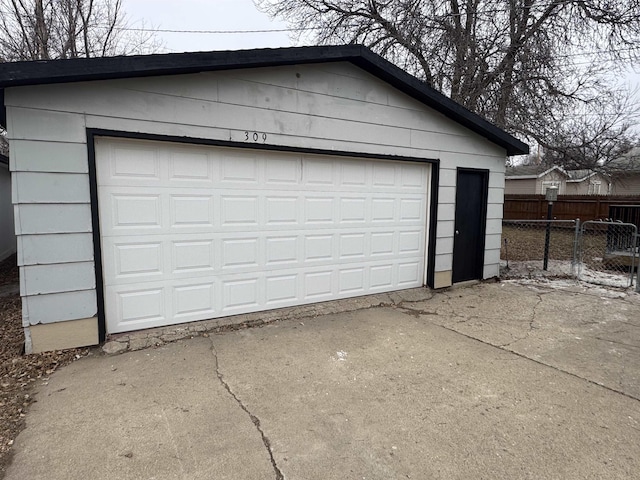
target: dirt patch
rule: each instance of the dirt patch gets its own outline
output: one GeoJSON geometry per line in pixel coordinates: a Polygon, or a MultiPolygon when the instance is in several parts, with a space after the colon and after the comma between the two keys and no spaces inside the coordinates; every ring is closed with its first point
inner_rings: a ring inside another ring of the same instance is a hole
{"type": "MultiPolygon", "coordinates": [[[[30,355],[24,355],[24,333],[22,325],[21,299],[18,294],[0,296],[0,479],[4,478],[6,470],[11,461],[11,448],[18,434],[25,427],[25,415],[30,404],[34,402],[33,395],[34,387],[48,381],[49,376],[59,367],[88,354],[89,349],[78,349],[30,355]]],[[[0,263],[0,285],[8,285],[18,282],[18,269],[15,255],[0,263]]]]}
{"type": "MultiPolygon", "coordinates": [[[[501,252],[501,259],[506,260],[521,261],[540,260],[544,259],[544,251],[546,231],[543,224],[519,224],[517,225],[503,225],[501,252]]],[[[549,253],[549,258],[556,260],[572,260],[574,248],[575,231],[573,227],[553,227],[550,232],[549,253]]]]}

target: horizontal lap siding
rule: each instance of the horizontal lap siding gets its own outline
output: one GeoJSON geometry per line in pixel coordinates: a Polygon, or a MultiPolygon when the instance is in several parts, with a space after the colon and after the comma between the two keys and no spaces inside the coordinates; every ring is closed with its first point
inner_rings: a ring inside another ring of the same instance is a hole
{"type": "Polygon", "coordinates": [[[80,115],[60,112],[8,107],[8,114],[11,151],[12,189],[16,231],[18,235],[18,260],[23,300],[23,319],[25,326],[56,321],[74,320],[95,316],[97,312],[89,187],[89,182],[84,118],[80,115]]]}
{"type": "MultiPolygon", "coordinates": [[[[25,304],[30,322],[68,320],[95,315],[95,287],[86,276],[86,262],[93,262],[93,251],[89,247],[91,219],[86,141],[86,127],[215,140],[245,142],[245,131],[267,134],[266,144],[370,154],[397,155],[441,160],[436,252],[436,271],[451,270],[452,260],[453,224],[455,209],[455,167],[490,169],[490,197],[487,245],[495,249],[499,226],[490,222],[499,216],[504,179],[504,150],[352,65],[338,63],[197,74],[174,77],[162,77],[14,88],[6,89],[14,194],[16,231],[21,235],[19,260],[25,279],[25,304]],[[62,286],[67,292],[48,293],[53,287],[38,283],[31,265],[48,265],[52,267],[70,264],[66,274],[78,277],[76,283],[62,286]],[[60,311],[64,293],[73,294],[81,309],[60,311]],[[48,317],[44,307],[51,297],[52,310],[48,317]]],[[[485,277],[497,273],[497,262],[491,254],[485,263],[485,277]]]]}

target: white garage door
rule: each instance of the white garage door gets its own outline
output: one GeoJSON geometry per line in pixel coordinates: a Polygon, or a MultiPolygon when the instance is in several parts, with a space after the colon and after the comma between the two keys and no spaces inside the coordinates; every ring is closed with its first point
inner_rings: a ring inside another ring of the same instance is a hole
{"type": "Polygon", "coordinates": [[[420,286],[424,285],[427,200],[429,166],[424,164],[200,146],[104,138],[96,141],[96,156],[107,332],[113,333],[420,286]]]}

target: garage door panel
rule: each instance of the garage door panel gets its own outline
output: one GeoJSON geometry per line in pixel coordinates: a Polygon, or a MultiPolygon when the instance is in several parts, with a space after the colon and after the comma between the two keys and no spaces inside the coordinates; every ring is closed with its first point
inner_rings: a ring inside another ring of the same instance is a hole
{"type": "Polygon", "coordinates": [[[222,270],[236,269],[240,267],[259,267],[259,239],[256,237],[242,238],[232,238],[225,238],[221,240],[222,246],[222,251],[221,255],[222,263],[222,270]]]}
{"type": "Polygon", "coordinates": [[[297,226],[300,222],[300,215],[299,211],[300,197],[296,195],[284,196],[270,195],[266,195],[264,204],[265,212],[265,226],[297,226]]]}
{"type": "Polygon", "coordinates": [[[333,187],[336,183],[334,179],[335,175],[334,160],[320,159],[309,157],[303,157],[303,166],[302,183],[306,186],[313,187],[321,186],[324,190],[328,187],[333,187]]]}
{"type": "Polygon", "coordinates": [[[420,222],[424,218],[425,210],[425,206],[422,199],[413,197],[406,197],[404,198],[400,198],[400,222],[420,222]]]}
{"type": "Polygon", "coordinates": [[[230,314],[238,310],[245,311],[253,311],[258,310],[260,303],[259,299],[260,289],[259,277],[249,276],[250,277],[235,279],[225,279],[221,281],[222,287],[222,291],[221,310],[226,313],[230,314]]]}
{"type": "Polygon", "coordinates": [[[325,299],[330,299],[334,294],[334,277],[335,277],[333,269],[324,269],[319,271],[305,272],[303,275],[303,295],[302,300],[309,301],[309,300],[318,301],[325,299]]]}
{"type": "Polygon", "coordinates": [[[394,285],[394,271],[393,264],[388,263],[386,264],[375,265],[370,267],[369,276],[370,280],[369,285],[371,291],[384,291],[392,289],[394,285]]]}
{"type": "Polygon", "coordinates": [[[366,277],[365,279],[366,269],[363,267],[358,267],[354,268],[350,268],[340,269],[338,273],[338,294],[363,294],[366,290],[366,277]]]}
{"type": "Polygon", "coordinates": [[[275,158],[265,163],[265,183],[267,187],[272,187],[276,189],[281,189],[288,186],[291,188],[298,189],[301,176],[301,160],[297,158],[287,158],[283,159],[275,158]]]}
{"type": "Polygon", "coordinates": [[[170,211],[169,223],[170,228],[182,228],[189,227],[210,229],[214,226],[215,210],[214,195],[203,195],[193,194],[191,195],[169,195],[170,211]]]}
{"type": "Polygon", "coordinates": [[[372,164],[372,183],[373,187],[384,188],[392,187],[396,187],[396,171],[398,170],[398,166],[389,164],[380,163],[378,164],[372,164]]]}
{"type": "Polygon", "coordinates": [[[99,212],[101,231],[107,332],[119,332],[249,312],[419,286],[424,282],[428,166],[424,165],[259,151],[237,151],[232,149],[116,140],[101,143],[97,151],[99,212]],[[113,144],[135,144],[135,148],[115,148],[113,144]]]}
{"type": "Polygon", "coordinates": [[[176,318],[185,319],[208,317],[215,316],[216,312],[215,305],[216,294],[215,293],[215,284],[209,281],[202,283],[195,283],[173,287],[173,295],[174,315],[176,318]]]}
{"type": "Polygon", "coordinates": [[[134,194],[115,194],[110,198],[112,206],[112,227],[121,229],[130,228],[162,228],[162,200],[160,195],[156,194],[144,194],[136,193],[134,194]]]}
{"type": "Polygon", "coordinates": [[[255,155],[249,151],[237,151],[227,150],[220,156],[221,176],[220,180],[223,185],[228,184],[236,185],[239,183],[253,185],[258,184],[259,180],[259,169],[258,160],[255,155]]]}
{"type": "Polygon", "coordinates": [[[347,162],[340,163],[340,185],[349,187],[350,190],[353,187],[366,187],[368,178],[367,171],[367,163],[360,161],[345,163],[347,162]]]}
{"type": "Polygon", "coordinates": [[[300,246],[303,242],[301,240],[301,236],[295,235],[289,235],[285,236],[267,236],[265,239],[265,267],[280,268],[287,265],[295,265],[301,257],[300,250],[300,246]]]}
{"type": "Polygon", "coordinates": [[[400,286],[405,286],[409,287],[414,285],[419,282],[422,274],[421,267],[421,263],[417,261],[407,262],[401,263],[397,265],[398,275],[397,284],[400,286]]]}
{"type": "Polygon", "coordinates": [[[426,187],[426,177],[422,174],[423,170],[423,166],[416,164],[404,164],[399,167],[401,171],[400,182],[400,187],[410,188],[414,188],[420,191],[424,190],[426,187]]]}
{"type": "Polygon", "coordinates": [[[171,152],[168,168],[168,183],[175,185],[184,185],[196,188],[213,185],[216,179],[214,164],[205,151],[189,150],[185,149],[171,152]]]}
{"type": "Polygon", "coordinates": [[[98,175],[101,181],[113,184],[123,183],[128,185],[132,180],[138,184],[155,185],[159,184],[162,178],[161,171],[162,166],[157,150],[146,148],[142,145],[128,144],[129,145],[122,144],[118,145],[110,145],[107,147],[110,151],[109,160],[98,165],[98,175]]]}
{"type": "Polygon", "coordinates": [[[168,308],[165,290],[162,284],[147,284],[142,287],[134,286],[128,289],[116,289],[112,287],[107,287],[105,293],[105,311],[107,318],[114,317],[119,319],[118,324],[112,326],[111,332],[126,331],[132,329],[148,328],[146,326],[157,326],[167,323],[166,313],[168,308]]]}
{"type": "Polygon", "coordinates": [[[219,257],[216,253],[216,242],[212,239],[205,239],[201,240],[181,240],[168,242],[170,246],[171,254],[171,274],[183,274],[192,275],[198,272],[202,272],[208,274],[215,272],[219,268],[214,261],[219,257]]]}
{"type": "Polygon", "coordinates": [[[277,271],[290,268],[304,268],[333,265],[337,263],[347,265],[405,258],[421,258],[425,241],[424,231],[409,227],[398,228],[394,231],[375,231],[369,228],[344,234],[339,228],[316,233],[309,231],[295,235],[273,235],[266,232],[249,232],[222,234],[192,234],[150,235],[143,237],[136,235],[104,237],[102,248],[104,284],[109,285],[116,283],[128,284],[161,279],[199,278],[209,276],[216,272],[220,274],[253,272],[257,269],[268,271],[277,271]]]}
{"type": "Polygon", "coordinates": [[[298,269],[206,276],[145,283],[142,289],[139,283],[123,284],[106,287],[106,312],[108,320],[117,316],[119,322],[109,322],[109,331],[113,333],[218,317],[226,315],[255,312],[269,308],[306,304],[321,301],[420,286],[421,263],[416,261],[394,264],[392,259],[365,266],[324,266],[308,267],[302,272],[298,269]],[[172,312],[170,317],[164,312],[172,312]]]}
{"type": "Polygon", "coordinates": [[[267,274],[265,280],[265,303],[270,306],[276,307],[280,305],[287,305],[297,301],[300,296],[299,281],[300,274],[296,273],[289,273],[287,274],[277,274],[271,275],[267,274]]]}
{"type": "Polygon", "coordinates": [[[366,236],[364,232],[359,232],[357,233],[343,233],[339,234],[339,251],[338,260],[343,261],[355,259],[364,259],[366,255],[366,236]]]}
{"type": "Polygon", "coordinates": [[[367,197],[344,197],[339,199],[339,216],[341,224],[350,223],[365,223],[367,219],[366,217],[367,207],[367,197]]]}

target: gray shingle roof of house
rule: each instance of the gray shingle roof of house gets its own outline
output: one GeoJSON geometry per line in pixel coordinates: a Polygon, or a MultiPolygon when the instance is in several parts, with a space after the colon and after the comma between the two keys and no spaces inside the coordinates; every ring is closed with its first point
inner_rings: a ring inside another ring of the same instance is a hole
{"type": "Polygon", "coordinates": [[[0,164],[3,164],[8,165],[9,163],[9,158],[6,156],[2,154],[0,154],[0,164]]]}
{"type": "Polygon", "coordinates": [[[553,170],[557,170],[566,175],[567,173],[560,166],[536,165],[517,165],[519,166],[507,167],[506,169],[505,176],[510,179],[523,178],[521,179],[530,178],[536,178],[544,176],[547,173],[553,170]]]}
{"type": "Polygon", "coordinates": [[[112,79],[185,74],[224,70],[333,62],[349,62],[390,84],[399,90],[505,149],[508,155],[526,154],[530,150],[526,144],[442,94],[422,81],[389,62],[362,45],[337,45],[333,46],[315,46],[284,48],[146,55],[142,56],[95,58],[82,58],[59,60],[6,63],[0,65],[0,124],[6,125],[6,116],[4,108],[4,89],[9,87],[112,79]]]}
{"type": "Polygon", "coordinates": [[[566,172],[569,178],[567,181],[574,182],[578,182],[583,181],[587,179],[596,174],[598,172],[588,169],[580,169],[576,170],[567,170],[566,172]]]}

